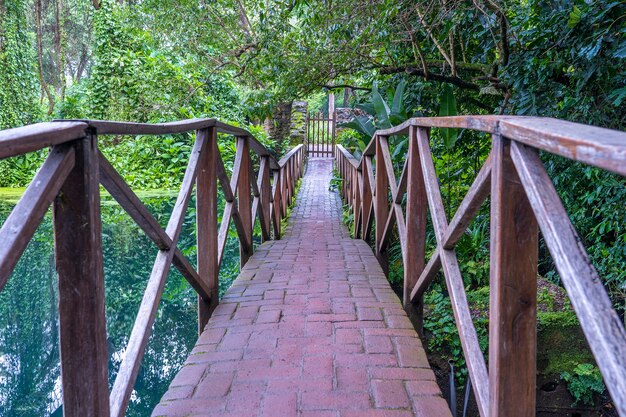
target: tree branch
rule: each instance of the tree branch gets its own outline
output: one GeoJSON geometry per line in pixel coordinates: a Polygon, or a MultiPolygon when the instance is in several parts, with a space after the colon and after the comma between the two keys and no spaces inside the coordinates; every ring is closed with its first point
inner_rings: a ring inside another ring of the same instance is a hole
{"type": "Polygon", "coordinates": [[[454,63],[436,38],[432,33],[431,29],[426,23],[423,15],[420,10],[416,4],[415,9],[419,18],[421,26],[422,26],[427,34],[431,39],[431,40],[446,61],[450,66],[454,73],[455,69],[454,63]]]}
{"type": "Polygon", "coordinates": [[[457,76],[447,76],[431,72],[425,74],[423,70],[415,67],[408,66],[406,67],[383,67],[378,70],[381,75],[386,75],[400,73],[405,73],[408,75],[417,76],[425,78],[427,74],[429,80],[444,82],[455,85],[461,88],[470,90],[479,91],[480,87],[479,85],[462,79],[457,76]]]}
{"type": "Polygon", "coordinates": [[[355,86],[347,84],[339,84],[337,85],[321,85],[320,87],[326,88],[330,90],[334,89],[343,88],[348,88],[354,90],[371,91],[371,88],[355,86]]]}

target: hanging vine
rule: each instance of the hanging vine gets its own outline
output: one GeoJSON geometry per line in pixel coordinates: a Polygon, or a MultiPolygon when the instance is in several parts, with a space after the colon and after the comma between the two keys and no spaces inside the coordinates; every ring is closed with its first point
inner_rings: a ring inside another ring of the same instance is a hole
{"type": "Polygon", "coordinates": [[[28,26],[26,20],[26,2],[22,0],[1,0],[0,5],[0,21],[4,23],[0,28],[0,128],[13,127],[30,123],[37,120],[39,114],[36,95],[39,88],[37,84],[35,62],[31,39],[28,33],[28,26]]]}

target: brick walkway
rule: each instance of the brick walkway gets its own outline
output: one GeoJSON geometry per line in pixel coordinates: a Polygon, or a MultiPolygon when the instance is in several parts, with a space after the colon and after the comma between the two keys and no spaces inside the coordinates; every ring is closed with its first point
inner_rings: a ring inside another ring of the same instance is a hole
{"type": "Polygon", "coordinates": [[[284,239],[263,244],[249,261],[221,302],[186,362],[153,412],[153,416],[399,417],[416,416],[447,417],[450,413],[441,395],[419,339],[367,244],[360,240],[352,240],[341,222],[341,206],[337,194],[327,191],[332,169],[330,160],[311,159],[284,239]]]}

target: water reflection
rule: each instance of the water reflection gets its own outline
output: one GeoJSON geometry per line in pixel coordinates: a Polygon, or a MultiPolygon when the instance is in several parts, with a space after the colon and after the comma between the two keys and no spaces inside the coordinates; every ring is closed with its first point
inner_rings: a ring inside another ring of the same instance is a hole
{"type": "MultiPolygon", "coordinates": [[[[60,365],[58,349],[58,288],[54,265],[51,217],[48,212],[0,296],[0,416],[22,417],[60,415],[60,365]]],[[[110,384],[112,385],[150,274],[157,249],[118,205],[103,196],[103,241],[110,384]]],[[[196,294],[177,271],[173,270],[169,275],[154,327],[138,377],[127,414],[133,417],[148,416],[185,360],[197,337],[196,294]]],[[[195,202],[191,201],[181,234],[179,247],[195,265],[195,202]]],[[[228,240],[220,278],[221,287],[226,288],[238,271],[238,249],[236,238],[228,240]]],[[[142,199],[163,227],[167,223],[175,198],[171,196],[142,197],[142,199]]],[[[0,224],[4,221],[16,202],[0,199],[0,224]]]]}

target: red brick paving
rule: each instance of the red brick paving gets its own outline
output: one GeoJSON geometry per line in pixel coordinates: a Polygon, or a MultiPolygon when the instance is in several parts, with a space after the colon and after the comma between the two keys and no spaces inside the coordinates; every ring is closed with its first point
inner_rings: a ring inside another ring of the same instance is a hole
{"type": "Polygon", "coordinates": [[[153,412],[153,416],[389,417],[419,416],[449,417],[450,413],[437,385],[419,339],[366,242],[351,239],[341,220],[341,206],[337,194],[328,191],[331,169],[331,160],[311,159],[284,238],[263,244],[249,261],[222,300],[186,362],[153,412]]]}

